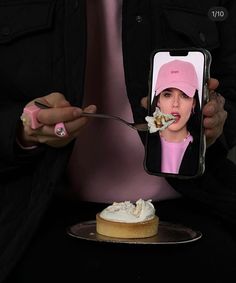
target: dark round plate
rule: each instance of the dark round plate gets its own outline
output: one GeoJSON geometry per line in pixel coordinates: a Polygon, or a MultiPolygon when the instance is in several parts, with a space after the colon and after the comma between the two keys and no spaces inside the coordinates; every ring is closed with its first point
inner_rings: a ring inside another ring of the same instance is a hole
{"type": "Polygon", "coordinates": [[[92,241],[103,242],[117,243],[134,244],[152,244],[163,245],[178,244],[189,243],[197,240],[202,237],[202,233],[199,231],[195,231],[190,228],[184,226],[179,224],[174,224],[167,222],[159,222],[158,233],[156,236],[145,238],[137,238],[133,239],[121,238],[109,237],[101,235],[96,232],[96,220],[91,221],[81,222],[68,228],[67,233],[71,236],[80,239],[92,241]]]}

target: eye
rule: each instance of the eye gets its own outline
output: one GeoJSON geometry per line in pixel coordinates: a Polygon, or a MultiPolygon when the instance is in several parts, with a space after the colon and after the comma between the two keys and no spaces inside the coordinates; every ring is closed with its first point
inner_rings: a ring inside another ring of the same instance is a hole
{"type": "Polygon", "coordinates": [[[161,95],[165,97],[169,97],[173,94],[169,91],[164,91],[160,94],[163,94],[161,95]]]}
{"type": "Polygon", "coordinates": [[[182,91],[181,96],[181,97],[185,99],[189,99],[190,97],[184,93],[182,91]]]}

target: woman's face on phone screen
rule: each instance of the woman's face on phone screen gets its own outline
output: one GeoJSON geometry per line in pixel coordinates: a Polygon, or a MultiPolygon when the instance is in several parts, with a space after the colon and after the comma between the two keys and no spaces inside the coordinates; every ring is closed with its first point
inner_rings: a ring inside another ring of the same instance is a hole
{"type": "Polygon", "coordinates": [[[159,99],[157,105],[163,113],[167,114],[171,114],[176,117],[176,121],[167,128],[171,131],[178,131],[184,128],[186,128],[187,123],[193,110],[195,106],[195,99],[190,97],[184,93],[180,90],[175,88],[169,88],[162,91],[159,95],[159,99]]]}

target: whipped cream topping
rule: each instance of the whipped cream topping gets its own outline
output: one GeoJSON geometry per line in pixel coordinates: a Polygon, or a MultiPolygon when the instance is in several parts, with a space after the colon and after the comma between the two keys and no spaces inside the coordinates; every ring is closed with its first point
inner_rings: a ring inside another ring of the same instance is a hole
{"type": "Polygon", "coordinates": [[[145,119],[148,123],[149,132],[151,133],[155,133],[155,132],[164,130],[166,128],[174,122],[175,122],[176,118],[171,114],[165,114],[162,112],[160,110],[157,106],[153,115],[154,116],[146,116],[145,119]]]}
{"type": "Polygon", "coordinates": [[[155,216],[155,210],[154,206],[150,200],[145,201],[145,200],[140,199],[135,203],[137,204],[134,204],[129,201],[119,202],[115,202],[111,205],[106,208],[100,213],[100,217],[106,220],[117,221],[115,222],[135,223],[140,222],[151,219],[155,216]]]}

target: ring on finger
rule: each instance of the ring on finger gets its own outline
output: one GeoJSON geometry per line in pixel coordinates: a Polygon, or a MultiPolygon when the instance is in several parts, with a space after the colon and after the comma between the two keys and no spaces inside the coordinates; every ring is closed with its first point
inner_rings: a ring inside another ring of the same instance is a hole
{"type": "Polygon", "coordinates": [[[67,131],[65,127],[65,124],[62,122],[58,123],[57,123],[54,128],[54,131],[55,135],[61,138],[63,137],[67,137],[68,135],[67,131]]]}

